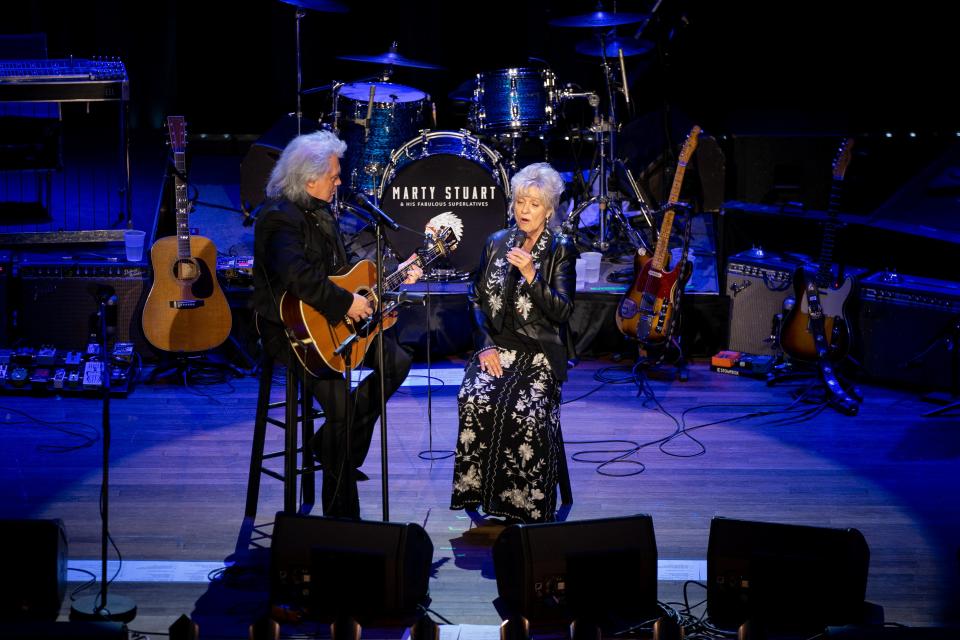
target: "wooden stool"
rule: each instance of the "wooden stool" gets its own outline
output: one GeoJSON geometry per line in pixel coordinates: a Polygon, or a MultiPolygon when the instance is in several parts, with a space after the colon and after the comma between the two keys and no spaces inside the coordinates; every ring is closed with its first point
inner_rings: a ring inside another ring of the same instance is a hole
{"type": "Polygon", "coordinates": [[[247,490],[245,517],[256,518],[258,504],[261,473],[284,482],[284,495],[283,512],[292,514],[297,512],[297,478],[301,478],[303,501],[300,510],[304,513],[309,513],[315,501],[315,472],[321,468],[315,461],[309,443],[314,433],[314,419],[324,416],[321,410],[315,409],[312,395],[306,391],[305,377],[309,374],[298,364],[292,364],[286,368],[285,400],[278,402],[270,402],[273,375],[275,366],[273,358],[264,357],[261,367],[250,467],[247,490]],[[284,450],[264,453],[267,423],[283,428],[285,432],[284,450]],[[266,460],[283,457],[283,472],[279,473],[265,466],[266,460]],[[286,410],[283,420],[271,417],[268,411],[282,407],[286,410]],[[301,456],[299,467],[297,456],[299,452],[301,456]],[[300,441],[298,445],[298,430],[300,441]]]}

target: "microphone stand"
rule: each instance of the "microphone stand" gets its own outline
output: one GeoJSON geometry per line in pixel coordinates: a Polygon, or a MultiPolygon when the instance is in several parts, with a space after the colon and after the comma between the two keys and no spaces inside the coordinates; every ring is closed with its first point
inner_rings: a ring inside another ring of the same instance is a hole
{"type": "Polygon", "coordinates": [[[103,366],[101,371],[102,391],[102,440],[103,446],[102,479],[100,502],[101,518],[101,581],[100,592],[96,595],[79,598],[71,605],[70,620],[78,620],[131,622],[136,616],[137,610],[135,602],[129,598],[113,595],[108,598],[108,574],[109,508],[109,454],[111,439],[109,409],[111,381],[110,360],[107,351],[107,307],[113,297],[112,292],[99,292],[95,294],[98,302],[100,355],[103,366]]]}
{"type": "Polygon", "coordinates": [[[357,198],[365,207],[364,211],[374,219],[376,243],[376,251],[375,262],[377,277],[376,289],[377,293],[378,336],[377,351],[380,391],[380,420],[382,492],[382,521],[389,521],[389,497],[387,423],[386,398],[385,391],[383,311],[384,307],[383,272],[383,227],[387,226],[394,230],[399,229],[399,225],[385,212],[361,193],[357,198]]]}

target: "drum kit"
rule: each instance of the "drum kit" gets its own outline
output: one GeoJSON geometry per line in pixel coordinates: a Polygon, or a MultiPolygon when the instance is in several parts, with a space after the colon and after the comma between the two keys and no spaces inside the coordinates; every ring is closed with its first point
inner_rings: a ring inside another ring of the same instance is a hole
{"type": "MultiPolygon", "coordinates": [[[[303,90],[299,86],[299,46],[298,51],[298,115],[301,95],[329,93],[331,106],[328,126],[348,144],[342,168],[341,200],[358,193],[378,202],[380,207],[406,228],[422,229],[425,222],[441,212],[452,211],[465,223],[458,251],[450,256],[448,265],[433,269],[432,277],[443,280],[461,279],[477,266],[485,237],[509,224],[510,176],[517,170],[516,149],[523,140],[555,135],[561,108],[570,101],[585,100],[593,110],[593,123],[588,129],[597,146],[596,160],[587,180],[587,197],[572,208],[564,224],[565,230],[602,253],[610,249],[611,221],[615,221],[633,247],[646,247],[646,242],[621,211],[619,198],[612,197],[607,182],[616,165],[615,142],[618,126],[615,114],[616,93],[620,91],[629,106],[624,57],[647,54],[653,47],[649,41],[617,37],[612,30],[615,26],[645,22],[649,14],[596,12],[552,20],[550,26],[594,29],[594,37],[576,44],[575,51],[601,60],[608,113],[601,113],[601,94],[561,86],[555,73],[545,65],[492,70],[476,74],[469,97],[469,129],[436,130],[436,109],[427,92],[390,81],[396,67],[438,71],[440,66],[400,55],[395,42],[386,53],[371,55],[340,55],[338,59],[382,66],[380,75],[303,90]],[[579,231],[580,216],[591,206],[598,210],[599,234],[585,242],[579,231]]],[[[387,232],[387,239],[396,255],[405,256],[420,246],[421,237],[401,230],[387,232]]],[[[652,228],[649,209],[629,172],[621,165],[633,193],[627,194],[652,228]]],[[[326,0],[282,0],[302,8],[309,4],[337,5],[326,0]]]]}

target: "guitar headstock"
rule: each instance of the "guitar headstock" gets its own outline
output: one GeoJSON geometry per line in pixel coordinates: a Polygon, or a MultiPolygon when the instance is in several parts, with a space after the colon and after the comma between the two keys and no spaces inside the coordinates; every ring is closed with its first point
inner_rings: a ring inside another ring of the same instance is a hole
{"type": "Polygon", "coordinates": [[[437,228],[428,228],[425,234],[427,247],[429,249],[435,249],[438,255],[446,255],[456,250],[459,240],[454,231],[451,227],[443,226],[437,228]]]}
{"type": "Polygon", "coordinates": [[[852,157],[852,150],[854,143],[854,138],[850,137],[845,139],[838,150],[837,155],[834,161],[832,173],[834,180],[841,181],[844,179],[845,173],[852,157]]]}
{"type": "Polygon", "coordinates": [[[697,147],[699,136],[702,130],[698,125],[694,125],[687,137],[680,152],[679,163],[682,167],[686,165],[697,147]]]}
{"type": "Polygon", "coordinates": [[[167,124],[169,140],[169,144],[173,153],[185,154],[186,144],[186,125],[184,116],[167,116],[167,124]]]}

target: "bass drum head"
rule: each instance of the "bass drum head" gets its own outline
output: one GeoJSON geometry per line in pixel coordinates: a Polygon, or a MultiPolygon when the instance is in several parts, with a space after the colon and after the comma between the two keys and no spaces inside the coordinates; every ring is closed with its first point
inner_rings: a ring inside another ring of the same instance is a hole
{"type": "Polygon", "coordinates": [[[402,261],[423,245],[422,232],[430,219],[442,213],[451,212],[461,220],[463,229],[457,248],[450,256],[448,265],[439,260],[431,266],[438,269],[449,268],[462,273],[474,272],[478,267],[483,245],[489,235],[505,226],[508,200],[503,185],[509,185],[497,154],[479,143],[476,138],[457,133],[434,132],[410,141],[396,152],[381,185],[381,207],[399,223],[417,232],[402,229],[385,233],[402,261]]]}

